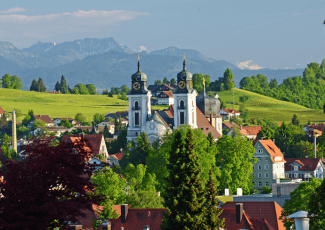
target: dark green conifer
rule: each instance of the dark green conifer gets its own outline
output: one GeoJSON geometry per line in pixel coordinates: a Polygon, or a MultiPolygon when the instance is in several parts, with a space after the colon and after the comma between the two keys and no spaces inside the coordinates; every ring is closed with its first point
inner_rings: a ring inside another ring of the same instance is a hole
{"type": "Polygon", "coordinates": [[[209,142],[209,146],[212,147],[215,143],[214,142],[214,138],[212,132],[210,132],[207,137],[207,139],[209,142]]]}
{"type": "Polygon", "coordinates": [[[62,75],[60,85],[60,89],[63,94],[67,94],[70,93],[69,90],[67,83],[65,79],[64,75],[62,75]]]}
{"type": "Polygon", "coordinates": [[[30,89],[30,91],[38,91],[38,84],[36,80],[37,79],[33,79],[30,89]]]}
{"type": "Polygon", "coordinates": [[[207,193],[206,197],[207,201],[206,205],[204,208],[204,225],[203,229],[210,230],[216,230],[224,227],[224,223],[225,219],[219,219],[219,217],[222,212],[223,211],[217,208],[220,204],[217,198],[217,192],[215,180],[213,178],[213,174],[211,169],[210,168],[209,175],[209,179],[208,183],[206,187],[207,189],[207,193]]]}
{"type": "Polygon", "coordinates": [[[39,78],[37,83],[38,85],[38,90],[36,91],[41,92],[46,92],[46,88],[44,83],[42,79],[43,78],[39,78]]]}
{"type": "Polygon", "coordinates": [[[54,89],[55,91],[59,91],[60,89],[60,82],[58,80],[57,82],[54,89]]]}
{"type": "Polygon", "coordinates": [[[166,213],[164,215],[163,225],[160,227],[164,230],[169,230],[180,229],[185,230],[202,229],[204,220],[202,206],[205,200],[205,196],[204,187],[200,178],[201,170],[198,161],[198,157],[194,149],[194,141],[192,129],[188,129],[185,138],[181,131],[182,130],[175,130],[174,135],[174,140],[171,145],[169,161],[167,168],[168,168],[170,177],[166,178],[166,182],[164,190],[163,197],[165,200],[166,213]]]}
{"type": "Polygon", "coordinates": [[[312,194],[308,205],[310,210],[309,209],[309,214],[311,229],[322,229],[324,228],[325,220],[325,205],[324,201],[325,197],[325,181],[324,179],[320,186],[316,188],[315,193],[312,194]]]}

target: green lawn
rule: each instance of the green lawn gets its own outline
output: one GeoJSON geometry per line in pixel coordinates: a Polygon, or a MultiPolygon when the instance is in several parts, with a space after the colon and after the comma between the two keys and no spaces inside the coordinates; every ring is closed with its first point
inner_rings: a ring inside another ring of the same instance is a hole
{"type": "MultiPolygon", "coordinates": [[[[240,89],[235,89],[235,103],[234,107],[237,111],[239,109],[239,105],[236,105],[236,103],[239,103],[239,97],[243,95],[247,95],[251,98],[247,105],[251,118],[255,119],[262,118],[271,118],[275,121],[280,122],[284,121],[287,122],[291,122],[291,118],[293,117],[293,114],[297,114],[299,120],[301,124],[305,124],[309,120],[312,122],[321,122],[325,121],[325,116],[322,110],[317,110],[311,109],[289,102],[279,100],[248,91],[240,89]]],[[[233,95],[232,91],[223,91],[218,93],[220,97],[223,101],[227,102],[227,107],[232,108],[233,95]]]]}
{"type": "MultiPolygon", "coordinates": [[[[117,96],[109,97],[102,95],[94,95],[52,94],[0,88],[0,107],[2,107],[5,112],[12,112],[13,108],[20,109],[25,115],[31,108],[35,114],[48,115],[52,118],[59,117],[74,117],[78,112],[82,113],[91,121],[95,113],[100,113],[105,114],[109,112],[120,111],[124,111],[128,109],[128,102],[118,99],[117,96]]],[[[235,105],[235,109],[239,110],[239,105],[236,105],[239,101],[239,97],[245,94],[250,96],[250,100],[247,106],[251,117],[255,119],[260,118],[271,118],[275,121],[282,122],[282,121],[291,122],[292,115],[296,113],[302,125],[305,124],[309,120],[312,122],[321,122],[325,120],[325,116],[321,110],[314,110],[292,103],[278,100],[251,92],[239,89],[235,89],[235,105]]],[[[219,93],[220,98],[227,102],[227,107],[232,108],[232,91],[224,91],[219,93]]],[[[152,110],[160,110],[168,108],[168,106],[152,106],[152,110]]],[[[18,120],[24,119],[23,117],[19,117],[18,120]]]]}

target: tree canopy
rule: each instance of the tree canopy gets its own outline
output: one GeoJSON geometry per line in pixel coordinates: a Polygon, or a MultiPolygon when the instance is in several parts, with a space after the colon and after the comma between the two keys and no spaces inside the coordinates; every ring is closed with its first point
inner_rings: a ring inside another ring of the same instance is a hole
{"type": "Polygon", "coordinates": [[[24,86],[21,84],[21,80],[18,76],[17,78],[17,75],[11,76],[8,74],[6,74],[2,77],[1,82],[2,88],[16,89],[20,89],[24,86]]]}

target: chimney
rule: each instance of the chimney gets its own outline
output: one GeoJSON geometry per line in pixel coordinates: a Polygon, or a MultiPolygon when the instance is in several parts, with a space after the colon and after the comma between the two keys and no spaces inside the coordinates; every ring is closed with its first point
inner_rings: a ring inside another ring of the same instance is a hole
{"type": "Polygon", "coordinates": [[[150,229],[149,225],[144,225],[143,230],[150,230],[150,229]]]}
{"type": "Polygon", "coordinates": [[[294,218],[295,224],[295,226],[296,230],[309,230],[309,223],[308,212],[306,211],[299,211],[297,212],[292,214],[286,217],[287,218],[294,218]]]}
{"type": "Polygon", "coordinates": [[[122,224],[125,224],[126,223],[126,219],[128,214],[128,204],[122,204],[121,207],[121,220],[122,224]]]}
{"type": "Polygon", "coordinates": [[[213,116],[210,112],[210,123],[212,126],[212,122],[213,116]]]}
{"type": "Polygon", "coordinates": [[[243,212],[243,203],[236,203],[236,223],[239,224],[241,223],[243,212]]]}
{"type": "Polygon", "coordinates": [[[16,117],[15,110],[13,110],[12,117],[12,147],[15,151],[17,154],[17,142],[16,127],[16,117]]]}
{"type": "Polygon", "coordinates": [[[71,230],[82,230],[82,223],[79,221],[78,221],[74,223],[73,222],[69,222],[68,225],[68,229],[71,230]]]}
{"type": "Polygon", "coordinates": [[[104,220],[102,223],[102,230],[111,230],[111,224],[108,220],[104,220]]]}

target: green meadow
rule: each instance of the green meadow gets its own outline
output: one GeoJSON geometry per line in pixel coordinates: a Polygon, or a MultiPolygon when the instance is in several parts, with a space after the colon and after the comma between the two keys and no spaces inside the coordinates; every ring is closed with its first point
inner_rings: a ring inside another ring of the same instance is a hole
{"type": "MultiPolygon", "coordinates": [[[[95,113],[105,114],[109,112],[120,111],[124,111],[128,109],[128,102],[118,99],[117,96],[111,97],[104,95],[85,95],[63,94],[53,94],[19,90],[0,88],[0,106],[5,111],[11,113],[13,109],[20,109],[23,114],[27,114],[28,110],[32,109],[35,114],[48,115],[52,118],[59,117],[73,117],[78,113],[83,113],[90,122],[95,113]]],[[[324,122],[325,116],[322,110],[314,110],[292,103],[278,100],[255,93],[239,89],[235,89],[234,94],[235,104],[233,109],[239,110],[239,97],[247,94],[250,98],[247,105],[251,118],[255,119],[262,118],[270,118],[278,122],[282,121],[291,122],[292,115],[296,113],[301,124],[305,124],[309,120],[312,122],[324,122]]],[[[227,103],[227,108],[232,108],[233,95],[232,91],[223,91],[219,93],[220,98],[227,103]]],[[[165,109],[169,106],[153,106],[152,109],[155,110],[165,109]]],[[[18,121],[24,118],[19,117],[18,121]]]]}
{"type": "MultiPolygon", "coordinates": [[[[325,122],[325,115],[322,110],[317,110],[306,108],[306,107],[289,102],[275,99],[255,93],[248,91],[236,88],[234,91],[234,103],[235,101],[234,109],[239,110],[240,105],[239,98],[241,96],[246,95],[250,96],[247,105],[251,119],[270,118],[277,122],[283,122],[281,121],[290,122],[295,113],[302,124],[306,124],[309,120],[312,122],[325,122]]],[[[233,91],[223,91],[218,93],[221,99],[227,103],[227,108],[233,108],[233,91]]]]}

